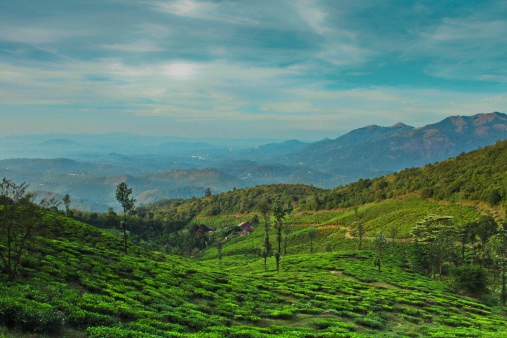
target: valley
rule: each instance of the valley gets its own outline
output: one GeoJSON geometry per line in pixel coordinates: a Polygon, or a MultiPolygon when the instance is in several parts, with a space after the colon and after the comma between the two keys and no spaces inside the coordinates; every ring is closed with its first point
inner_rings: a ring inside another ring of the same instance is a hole
{"type": "Polygon", "coordinates": [[[454,116],[421,128],[414,128],[401,123],[391,127],[369,126],[354,130],[333,140],[328,139],[307,143],[295,140],[255,145],[260,140],[206,140],[201,140],[148,137],[121,134],[89,135],[40,135],[9,137],[2,138],[0,152],[0,176],[19,182],[30,182],[32,190],[42,194],[55,194],[61,198],[66,194],[72,196],[76,208],[85,211],[107,211],[109,207],[116,208],[114,189],[119,182],[126,181],[134,190],[140,204],[147,204],[166,199],[185,199],[204,196],[204,192],[208,187],[215,194],[248,187],[281,183],[286,184],[304,184],[326,189],[330,189],[359,180],[383,176],[411,167],[418,167],[439,161],[507,139],[507,115],[496,112],[469,116],[454,116]]]}

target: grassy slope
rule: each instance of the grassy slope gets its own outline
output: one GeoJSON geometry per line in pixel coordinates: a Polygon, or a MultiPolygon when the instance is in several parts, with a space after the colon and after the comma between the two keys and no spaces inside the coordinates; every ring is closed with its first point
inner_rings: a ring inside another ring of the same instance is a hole
{"type": "MultiPolygon", "coordinates": [[[[409,241],[411,237],[410,232],[415,223],[430,214],[450,215],[454,217],[458,225],[475,220],[480,214],[488,211],[475,206],[462,206],[445,202],[439,203],[413,196],[402,199],[390,200],[364,205],[358,208],[358,221],[353,210],[349,209],[317,211],[319,212],[305,211],[295,212],[286,218],[286,223],[292,227],[289,237],[288,253],[292,254],[309,252],[310,245],[307,233],[311,226],[317,229],[317,237],[314,241],[314,251],[325,251],[330,248],[340,250],[358,248],[357,228],[358,222],[362,223],[366,231],[365,238],[372,237],[381,230],[390,239],[390,227],[397,228],[396,241],[409,241]]],[[[222,252],[224,256],[234,255],[240,261],[251,259],[255,259],[259,256],[264,234],[263,233],[262,225],[257,225],[251,236],[238,238],[228,242],[223,248],[222,252]]],[[[251,219],[251,215],[222,215],[218,217],[201,217],[196,220],[197,223],[203,223],[218,229],[231,224],[238,224],[242,221],[251,219]]],[[[210,259],[218,256],[215,248],[210,248],[202,253],[202,259],[210,259]]],[[[275,232],[271,230],[271,243],[275,242],[275,232]]],[[[369,243],[366,239],[364,244],[367,249],[369,243]]]]}
{"type": "MultiPolygon", "coordinates": [[[[59,216],[52,216],[52,225],[46,229],[46,238],[41,238],[33,244],[35,253],[24,261],[23,277],[12,283],[0,279],[0,322],[11,328],[0,328],[0,333],[10,337],[43,335],[52,333],[64,337],[258,337],[267,336],[290,337],[328,337],[373,335],[378,336],[412,336],[416,337],[490,334],[494,336],[507,333],[505,318],[492,309],[476,301],[455,295],[443,284],[403,269],[404,262],[388,258],[381,274],[377,274],[368,252],[342,251],[312,254],[296,254],[282,257],[282,274],[274,273],[274,259],[270,258],[268,271],[264,273],[262,261],[254,254],[259,246],[260,231],[255,231],[253,235],[232,240],[224,246],[225,258],[218,264],[215,250],[208,250],[199,261],[149,252],[133,247],[127,257],[121,251],[121,241],[94,228],[59,216]]],[[[324,227],[319,232],[319,249],[331,238],[336,243],[346,246],[341,229],[324,227]]],[[[307,251],[307,247],[295,245],[299,240],[304,243],[307,226],[299,226],[291,234],[289,253],[307,251]]],[[[335,223],[335,218],[350,219],[350,214],[336,211],[329,215],[314,214],[316,225],[335,223]]]]}

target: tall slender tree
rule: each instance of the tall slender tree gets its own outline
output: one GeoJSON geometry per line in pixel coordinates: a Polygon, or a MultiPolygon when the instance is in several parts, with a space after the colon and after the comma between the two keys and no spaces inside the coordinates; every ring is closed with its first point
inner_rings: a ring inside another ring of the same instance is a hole
{"type": "Polygon", "coordinates": [[[278,249],[275,253],[276,265],[276,270],[279,274],[280,259],[281,253],[282,248],[281,247],[283,235],[283,220],[286,214],[286,211],[281,198],[276,198],[275,204],[273,208],[273,212],[275,219],[276,241],[277,239],[278,249]]]}
{"type": "Polygon", "coordinates": [[[374,265],[378,267],[378,273],[381,273],[381,265],[382,259],[389,245],[389,244],[385,236],[382,232],[378,232],[380,233],[377,233],[372,243],[374,252],[375,252],[375,256],[374,265]]]}
{"type": "Polygon", "coordinates": [[[396,225],[391,225],[389,228],[389,233],[391,237],[392,240],[391,243],[393,249],[391,250],[394,250],[395,246],[395,239],[398,232],[398,229],[396,225]]]}
{"type": "Polygon", "coordinates": [[[123,210],[123,217],[121,223],[123,229],[124,235],[124,245],[125,253],[128,254],[128,246],[126,224],[127,219],[127,215],[129,211],[135,208],[134,204],[136,200],[132,197],[129,196],[132,194],[132,189],[128,187],[128,186],[125,182],[121,182],[117,187],[116,192],[116,197],[118,201],[122,206],[123,210]]]}
{"type": "Polygon", "coordinates": [[[70,208],[71,200],[69,194],[66,194],[63,199],[63,201],[65,208],[66,216],[69,216],[70,214],[70,208]]]}
{"type": "Polygon", "coordinates": [[[313,251],[313,242],[316,237],[317,234],[317,230],[314,228],[310,228],[307,233],[308,237],[310,240],[310,252],[312,255],[313,251]]]}
{"type": "Polygon", "coordinates": [[[268,257],[271,250],[271,245],[269,235],[270,224],[269,220],[268,215],[270,209],[268,201],[266,199],[262,199],[259,205],[259,210],[261,213],[263,217],[264,227],[264,238],[261,250],[261,254],[264,259],[264,270],[267,271],[267,257],[268,257]]]}
{"type": "Polygon", "coordinates": [[[500,269],[501,275],[501,301],[502,309],[504,308],[507,301],[507,235],[507,224],[504,224],[500,229],[497,234],[490,237],[487,243],[487,247],[489,252],[490,252],[493,263],[500,269]]]}

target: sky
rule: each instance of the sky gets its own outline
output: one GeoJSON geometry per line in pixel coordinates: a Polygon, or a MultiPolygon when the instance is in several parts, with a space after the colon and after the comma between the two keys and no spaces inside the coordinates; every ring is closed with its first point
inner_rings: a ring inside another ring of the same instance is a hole
{"type": "Polygon", "coordinates": [[[227,1],[175,0],[0,0],[0,136],[48,133],[98,133],[121,132],[158,136],[319,140],[326,137],[335,138],[354,129],[373,124],[388,126],[401,122],[417,127],[437,122],[448,116],[507,111],[507,1],[464,0],[460,1],[284,0],[227,1]]]}

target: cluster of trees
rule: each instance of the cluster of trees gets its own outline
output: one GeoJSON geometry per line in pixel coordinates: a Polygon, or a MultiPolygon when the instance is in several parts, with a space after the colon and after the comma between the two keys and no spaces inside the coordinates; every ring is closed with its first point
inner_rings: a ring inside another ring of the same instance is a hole
{"type": "Polygon", "coordinates": [[[506,285],[507,261],[507,223],[498,224],[491,215],[482,215],[476,220],[459,226],[451,216],[429,215],[415,225],[412,231],[413,241],[412,250],[414,266],[423,272],[436,278],[442,278],[445,274],[453,273],[458,285],[471,294],[479,295],[485,291],[488,285],[487,268],[492,272],[491,286],[495,288],[499,274],[501,275],[500,284],[502,305],[507,299],[506,285]]]}

